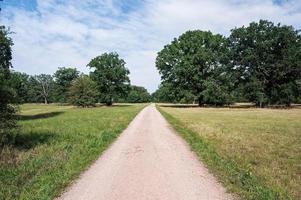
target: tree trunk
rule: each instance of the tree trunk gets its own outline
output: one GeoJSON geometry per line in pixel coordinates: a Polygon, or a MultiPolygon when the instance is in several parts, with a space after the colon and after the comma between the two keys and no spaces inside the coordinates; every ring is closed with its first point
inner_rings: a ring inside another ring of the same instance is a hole
{"type": "Polygon", "coordinates": [[[107,107],[108,106],[112,106],[113,102],[111,101],[107,101],[109,102],[106,102],[107,107]]]}
{"type": "Polygon", "coordinates": [[[203,105],[202,97],[199,97],[198,99],[198,103],[199,107],[202,107],[203,105]]]}
{"type": "Polygon", "coordinates": [[[202,107],[203,105],[202,99],[200,97],[199,99],[199,107],[202,107]]]}
{"type": "Polygon", "coordinates": [[[44,104],[48,104],[47,98],[45,96],[44,99],[44,104]]]}

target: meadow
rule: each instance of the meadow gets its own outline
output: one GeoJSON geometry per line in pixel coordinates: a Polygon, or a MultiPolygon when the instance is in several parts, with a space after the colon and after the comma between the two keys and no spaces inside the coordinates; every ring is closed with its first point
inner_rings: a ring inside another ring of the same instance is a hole
{"type": "Polygon", "coordinates": [[[0,199],[52,199],[59,195],[68,184],[73,180],[95,160],[115,139],[145,105],[146,104],[127,105],[123,104],[110,107],[82,108],[78,108],[71,106],[45,105],[38,104],[26,104],[20,106],[19,127],[15,134],[13,145],[8,146],[1,151],[0,162],[0,199]]]}
{"type": "Polygon", "coordinates": [[[301,199],[301,189],[300,191],[301,180],[301,109],[268,109],[246,108],[189,108],[169,107],[161,106],[159,109],[166,118],[174,127],[186,140],[199,157],[219,179],[227,187],[229,191],[237,194],[243,199],[301,199]]]}

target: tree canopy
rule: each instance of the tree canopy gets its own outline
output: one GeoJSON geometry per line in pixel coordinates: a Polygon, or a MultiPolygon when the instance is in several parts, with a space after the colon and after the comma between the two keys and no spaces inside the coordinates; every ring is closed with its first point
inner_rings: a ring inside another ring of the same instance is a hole
{"type": "Polygon", "coordinates": [[[125,61],[119,57],[118,53],[105,53],[92,59],[87,66],[93,70],[90,75],[93,80],[97,83],[98,88],[101,92],[99,97],[99,101],[104,102],[108,105],[112,105],[114,99],[126,94],[129,89],[130,80],[128,74],[129,76],[129,70],[125,66],[125,61]]]}
{"type": "Polygon", "coordinates": [[[246,28],[245,26],[233,29],[229,38],[231,60],[232,60],[231,70],[236,78],[236,85],[242,84],[245,89],[244,91],[246,96],[249,100],[258,104],[289,104],[297,99],[299,95],[297,91],[298,86],[297,81],[301,79],[301,37],[298,30],[295,30],[292,26],[288,26],[277,24],[263,20],[251,23],[246,28]]]}
{"type": "Polygon", "coordinates": [[[10,73],[10,77],[8,80],[8,85],[14,90],[15,96],[15,101],[18,103],[23,103],[30,102],[29,95],[28,93],[30,89],[29,82],[29,75],[22,73],[13,71],[10,73]]]}
{"type": "Polygon", "coordinates": [[[80,77],[72,81],[68,94],[69,98],[69,102],[76,106],[85,107],[94,106],[97,102],[97,97],[99,93],[97,87],[97,85],[89,76],[85,75],[81,75],[80,77]]]}
{"type": "Polygon", "coordinates": [[[156,66],[161,74],[162,84],[157,93],[166,96],[162,99],[168,99],[172,98],[172,102],[184,102],[188,101],[192,102],[192,99],[197,99],[200,105],[204,104],[219,105],[229,104],[236,100],[241,100],[253,102],[260,106],[267,105],[284,104],[289,106],[292,102],[300,101],[301,59],[301,38],[299,30],[295,30],[292,26],[288,26],[277,24],[264,20],[257,22],[252,22],[248,26],[232,29],[228,38],[206,31],[188,31],[180,36],[164,47],[158,54],[156,61],[156,66]],[[168,88],[168,95],[163,89],[168,88]]]}
{"type": "Polygon", "coordinates": [[[10,104],[14,102],[14,97],[15,97],[13,89],[9,86],[8,82],[10,77],[11,60],[12,58],[11,47],[13,43],[10,37],[8,36],[9,32],[4,26],[0,26],[0,148],[5,142],[6,144],[11,133],[12,128],[16,127],[15,112],[16,112],[15,108],[10,104]]]}
{"type": "Polygon", "coordinates": [[[72,81],[79,77],[79,71],[75,68],[69,68],[61,67],[63,68],[59,68],[54,74],[55,88],[55,101],[63,103],[67,102],[67,92],[70,86],[72,81]]]}
{"type": "Polygon", "coordinates": [[[158,54],[156,61],[156,66],[160,73],[163,84],[169,86],[170,92],[172,91],[177,99],[181,99],[187,95],[191,98],[195,98],[198,100],[199,104],[210,103],[222,104],[227,102],[230,98],[228,97],[227,76],[224,69],[226,68],[227,58],[227,39],[218,34],[213,34],[208,31],[201,31],[197,30],[195,31],[188,31],[172,41],[171,44],[166,45],[158,54]],[[208,95],[212,92],[208,90],[213,89],[213,86],[219,90],[223,99],[220,101],[212,101],[208,95]]]}
{"type": "Polygon", "coordinates": [[[132,85],[131,87],[130,85],[130,90],[127,95],[126,100],[126,102],[133,103],[139,103],[150,102],[151,100],[151,96],[148,92],[144,87],[132,85]]]}

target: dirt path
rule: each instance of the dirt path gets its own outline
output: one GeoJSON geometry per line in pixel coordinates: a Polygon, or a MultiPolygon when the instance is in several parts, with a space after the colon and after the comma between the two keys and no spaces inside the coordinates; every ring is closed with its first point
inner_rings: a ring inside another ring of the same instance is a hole
{"type": "Polygon", "coordinates": [[[58,199],[71,200],[94,200],[99,199],[108,200],[112,199],[117,200],[143,200],[147,199],[152,200],[165,200],[220,199],[232,199],[225,190],[199,161],[196,157],[190,150],[187,144],[172,130],[170,126],[163,117],[156,109],[154,105],[150,105],[140,112],[118,139],[83,175],[58,199]]]}

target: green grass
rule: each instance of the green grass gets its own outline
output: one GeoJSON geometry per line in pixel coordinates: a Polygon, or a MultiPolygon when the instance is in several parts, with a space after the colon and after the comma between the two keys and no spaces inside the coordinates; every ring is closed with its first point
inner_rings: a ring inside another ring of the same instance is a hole
{"type": "Polygon", "coordinates": [[[135,116],[145,105],[121,105],[113,107],[102,107],[82,109],[69,106],[27,104],[21,106],[21,115],[19,123],[20,127],[15,139],[15,144],[2,150],[0,161],[0,199],[52,199],[61,193],[66,186],[73,180],[97,158],[127,126],[135,116]]]}
{"type": "Polygon", "coordinates": [[[243,199],[301,199],[301,189],[300,191],[301,180],[301,109],[289,109],[285,110],[273,109],[252,109],[206,108],[182,108],[160,107],[160,110],[166,118],[175,128],[188,142],[199,157],[220,180],[222,181],[229,191],[237,194],[243,199]]]}

